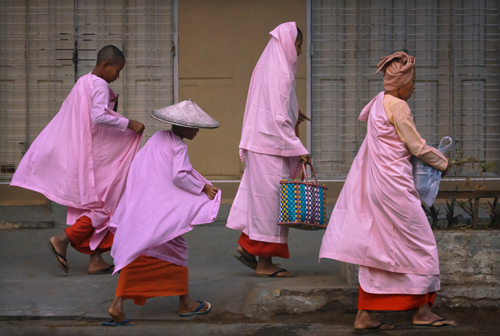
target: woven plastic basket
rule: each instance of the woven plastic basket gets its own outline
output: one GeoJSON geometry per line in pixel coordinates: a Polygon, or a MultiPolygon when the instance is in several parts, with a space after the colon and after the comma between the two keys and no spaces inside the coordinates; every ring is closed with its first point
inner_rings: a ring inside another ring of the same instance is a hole
{"type": "Polygon", "coordinates": [[[314,182],[309,181],[307,175],[306,167],[304,163],[299,163],[291,179],[283,180],[280,181],[280,212],[278,221],[278,225],[286,225],[293,228],[305,230],[315,230],[326,229],[327,225],[326,216],[326,206],[327,186],[318,183],[313,167],[311,167],[314,177],[314,182]],[[295,180],[297,170],[302,165],[302,174],[303,179],[299,181],[295,180]]]}

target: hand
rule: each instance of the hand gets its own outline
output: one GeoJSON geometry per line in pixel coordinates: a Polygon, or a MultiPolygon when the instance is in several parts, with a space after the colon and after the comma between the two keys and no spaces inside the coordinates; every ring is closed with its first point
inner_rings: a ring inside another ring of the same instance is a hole
{"type": "Polygon", "coordinates": [[[443,178],[448,174],[450,167],[450,165],[449,162],[445,170],[442,171],[442,173],[441,178],[443,178]]]}
{"type": "Polygon", "coordinates": [[[205,184],[205,185],[202,191],[207,195],[210,200],[213,200],[217,193],[219,189],[209,184],[205,184]]]}
{"type": "Polygon", "coordinates": [[[304,154],[306,155],[301,155],[300,157],[300,161],[306,164],[311,164],[311,158],[310,154],[304,154]]]}
{"type": "Polygon", "coordinates": [[[138,135],[142,135],[143,132],[145,128],[144,124],[138,121],[134,120],[129,120],[129,123],[127,127],[138,134],[138,135]]]}
{"type": "Polygon", "coordinates": [[[299,110],[299,114],[297,122],[297,125],[300,125],[302,122],[306,120],[311,121],[311,119],[306,116],[308,115],[304,114],[301,110],[299,110]]]}

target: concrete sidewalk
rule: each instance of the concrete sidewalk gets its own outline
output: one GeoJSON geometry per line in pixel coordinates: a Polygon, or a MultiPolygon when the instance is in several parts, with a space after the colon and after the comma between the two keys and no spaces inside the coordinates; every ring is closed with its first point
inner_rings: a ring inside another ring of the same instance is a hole
{"type": "MultiPolygon", "coordinates": [[[[289,240],[291,260],[275,259],[284,267],[297,273],[297,277],[288,279],[260,278],[253,276],[253,271],[239,263],[232,255],[236,253],[237,241],[240,233],[224,227],[230,207],[224,204],[215,223],[197,227],[185,236],[190,248],[190,296],[194,299],[211,301],[213,308],[210,314],[184,319],[177,316],[178,297],[148,299],[144,307],[136,306],[129,300],[125,301],[126,315],[138,325],[133,328],[103,328],[99,323],[110,319],[106,311],[113,300],[118,276],[104,275],[91,276],[86,273],[88,257],[68,248],[69,274],[64,273],[57,265],[46,244],[48,238],[61,232],[65,228],[66,208],[53,203],[51,210],[41,206],[19,207],[0,207],[0,223],[11,223],[0,231],[0,335],[153,335],[167,332],[172,335],[312,335],[355,334],[352,325],[356,314],[357,287],[344,286],[341,263],[329,260],[318,261],[318,254],[323,232],[291,230],[289,240]],[[39,226],[40,222],[53,224],[53,228],[46,224],[39,226]],[[34,227],[46,227],[38,230],[34,227]]],[[[440,330],[440,335],[493,335],[500,333],[500,327],[495,321],[499,309],[455,308],[440,306],[438,297],[435,309],[436,313],[459,322],[460,327],[440,330]]],[[[411,312],[388,312],[378,314],[379,320],[395,322],[397,330],[390,332],[394,335],[420,335],[423,331],[411,327],[411,312]]],[[[108,262],[113,261],[109,255],[104,255],[108,262]]]]}
{"type": "MultiPolygon", "coordinates": [[[[318,264],[318,252],[324,231],[309,231],[291,230],[289,240],[291,260],[276,259],[282,266],[297,273],[295,278],[283,279],[254,277],[252,270],[239,263],[234,257],[240,233],[224,227],[230,206],[224,204],[216,221],[212,224],[198,226],[184,236],[189,246],[190,296],[194,299],[211,301],[214,315],[222,319],[226,316],[244,316],[257,319],[266,319],[268,315],[314,311],[325,304],[328,296],[317,295],[310,302],[289,294],[295,291],[307,292],[319,289],[337,291],[343,285],[338,275],[339,263],[327,259],[318,264]],[[288,294],[285,300],[280,300],[284,293],[288,294]]],[[[79,253],[70,247],[67,254],[70,270],[67,275],[57,265],[46,244],[48,238],[61,232],[65,227],[66,208],[53,202],[52,213],[41,207],[12,207],[0,209],[0,221],[31,223],[54,221],[54,228],[0,230],[0,304],[0,317],[44,317],[75,318],[79,317],[108,319],[107,309],[113,301],[118,275],[87,275],[86,270],[89,257],[79,253]]],[[[126,301],[126,312],[131,319],[180,320],[175,313],[178,301],[177,297],[149,299],[145,307],[134,306],[130,300],[126,301]]],[[[110,255],[104,255],[107,261],[112,262],[110,255]]],[[[355,294],[351,289],[346,289],[350,296],[355,294]]]]}

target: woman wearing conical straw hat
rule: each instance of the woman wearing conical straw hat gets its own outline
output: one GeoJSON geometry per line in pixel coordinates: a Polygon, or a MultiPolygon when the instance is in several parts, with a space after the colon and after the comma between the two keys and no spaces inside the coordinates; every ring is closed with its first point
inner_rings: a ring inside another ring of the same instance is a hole
{"type": "Polygon", "coordinates": [[[413,324],[418,327],[438,328],[454,325],[454,321],[448,321],[431,312],[430,308],[434,302],[436,291],[440,289],[439,264],[436,242],[414,185],[410,157],[414,155],[446,174],[449,162],[438,150],[427,145],[415,128],[410,108],[406,102],[413,92],[416,74],[415,67],[415,58],[401,51],[382,58],[376,73],[384,71],[384,89],[362,111],[359,119],[367,122],[367,134],[351,168],[332,215],[323,239],[319,257],[332,259],[360,265],[358,314],[354,323],[355,329],[394,329],[393,325],[376,321],[370,314],[370,310],[407,310],[414,309],[413,324]]]}
{"type": "Polygon", "coordinates": [[[193,140],[201,128],[216,128],[220,125],[190,99],[174,105],[153,111],[152,116],[159,120],[173,125],[171,131],[160,131],[154,134],[136,156],[131,165],[124,194],[111,220],[110,230],[115,232],[114,243],[111,253],[115,263],[115,273],[121,270],[113,304],[109,309],[109,313],[113,320],[102,324],[109,326],[124,326],[133,325],[126,317],[123,307],[123,300],[132,298],[135,305],[144,305],[147,298],[179,295],[179,316],[184,317],[209,313],[211,303],[192,300],[188,294],[188,247],[182,235],[193,229],[193,225],[209,223],[215,221],[220,205],[220,192],[205,179],[191,166],[186,144],[184,139],[193,140]]]}

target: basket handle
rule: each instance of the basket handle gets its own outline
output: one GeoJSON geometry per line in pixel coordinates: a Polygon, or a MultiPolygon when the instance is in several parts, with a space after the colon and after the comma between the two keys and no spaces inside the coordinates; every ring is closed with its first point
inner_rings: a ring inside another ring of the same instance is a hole
{"type": "MultiPolygon", "coordinates": [[[[305,181],[308,183],[308,177],[306,169],[306,163],[300,161],[297,166],[294,173],[291,177],[294,179],[296,178],[297,172],[300,166],[302,167],[303,176],[305,181]]],[[[309,163],[309,167],[310,166],[313,173],[314,179],[316,184],[318,184],[317,178],[313,167],[312,164],[309,163]]]]}

